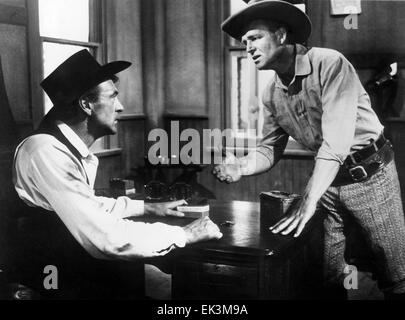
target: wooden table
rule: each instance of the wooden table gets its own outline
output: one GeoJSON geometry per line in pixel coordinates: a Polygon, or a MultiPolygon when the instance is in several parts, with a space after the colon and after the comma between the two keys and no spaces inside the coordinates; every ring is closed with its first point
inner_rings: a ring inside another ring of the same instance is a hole
{"type": "MultiPolygon", "coordinates": [[[[321,280],[322,231],[320,218],[317,214],[308,224],[302,235],[296,239],[291,236],[275,235],[271,233],[260,233],[260,210],[259,203],[235,201],[230,202],[216,201],[210,201],[210,218],[219,225],[223,235],[222,239],[203,242],[192,245],[182,249],[175,250],[163,259],[172,262],[172,299],[306,299],[315,298],[319,291],[321,280]]],[[[162,222],[181,226],[189,223],[190,219],[168,218],[162,222]]]]}

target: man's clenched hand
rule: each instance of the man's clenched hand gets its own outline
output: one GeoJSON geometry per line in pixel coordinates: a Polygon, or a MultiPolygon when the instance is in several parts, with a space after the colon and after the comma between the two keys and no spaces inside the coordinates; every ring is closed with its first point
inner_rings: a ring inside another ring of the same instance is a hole
{"type": "Polygon", "coordinates": [[[223,236],[218,227],[214,222],[207,217],[202,218],[198,219],[187,225],[182,229],[185,231],[187,240],[186,244],[190,244],[202,241],[213,239],[219,239],[223,236]]]}
{"type": "Polygon", "coordinates": [[[240,180],[242,176],[242,162],[230,152],[226,152],[226,157],[222,164],[216,166],[213,170],[213,174],[216,178],[222,182],[232,183],[240,180]]]}

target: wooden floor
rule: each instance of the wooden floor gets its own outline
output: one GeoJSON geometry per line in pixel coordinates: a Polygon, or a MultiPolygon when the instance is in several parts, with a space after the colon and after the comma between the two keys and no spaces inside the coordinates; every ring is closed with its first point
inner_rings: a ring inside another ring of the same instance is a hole
{"type": "MultiPolygon", "coordinates": [[[[158,300],[171,300],[171,275],[161,272],[157,267],[150,265],[145,265],[146,289],[146,296],[158,300]]],[[[348,294],[349,300],[383,300],[383,294],[379,290],[376,282],[372,278],[370,273],[359,272],[358,289],[356,290],[348,290],[348,294]]]]}
{"type": "Polygon", "coordinates": [[[349,300],[383,300],[384,298],[383,294],[378,288],[376,281],[372,279],[372,274],[359,271],[359,281],[358,290],[348,290],[349,300]]]}

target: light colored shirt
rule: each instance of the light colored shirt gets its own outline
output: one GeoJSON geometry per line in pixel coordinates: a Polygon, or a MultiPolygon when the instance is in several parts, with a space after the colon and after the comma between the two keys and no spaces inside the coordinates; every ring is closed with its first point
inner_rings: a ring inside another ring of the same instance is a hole
{"type": "Polygon", "coordinates": [[[53,136],[45,134],[40,134],[29,137],[20,144],[17,148],[14,159],[13,181],[19,197],[29,206],[40,207],[50,211],[49,214],[57,214],[73,236],[89,254],[97,258],[105,259],[116,258],[127,260],[134,258],[158,256],[164,255],[176,247],[184,247],[186,242],[185,232],[182,228],[159,223],[150,224],[124,219],[133,216],[138,216],[144,214],[144,201],[131,200],[127,197],[120,197],[116,199],[96,196],[93,189],[98,165],[98,158],[89,151],[86,145],[68,125],[60,122],[56,124],[63,134],[79,152],[82,158],[81,162],[73,155],[67,147],[53,136]]]}
{"type": "Polygon", "coordinates": [[[313,48],[309,49],[297,43],[296,48],[295,75],[289,86],[285,86],[277,75],[267,86],[263,93],[264,115],[263,138],[258,147],[257,151],[265,155],[273,166],[280,159],[287,142],[289,135],[308,149],[316,153],[316,159],[322,159],[336,161],[342,165],[348,155],[362,148],[378,138],[384,129],[371,106],[369,96],[363,87],[354,68],[344,56],[335,50],[322,48],[313,48]]]}

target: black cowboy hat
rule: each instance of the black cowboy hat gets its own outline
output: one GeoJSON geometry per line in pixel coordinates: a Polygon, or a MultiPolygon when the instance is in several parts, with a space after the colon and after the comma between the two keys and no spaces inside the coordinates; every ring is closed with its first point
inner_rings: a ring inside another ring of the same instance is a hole
{"type": "Polygon", "coordinates": [[[222,25],[222,30],[234,38],[240,41],[244,33],[247,26],[253,21],[259,19],[267,20],[281,23],[286,25],[291,33],[292,41],[296,43],[303,43],[310,37],[312,26],[309,17],[301,10],[292,4],[285,1],[268,0],[268,1],[253,0],[249,2],[247,7],[226,19],[222,25]]]}
{"type": "Polygon", "coordinates": [[[113,78],[114,75],[128,68],[132,63],[125,61],[115,61],[101,66],[90,53],[85,49],[74,54],[65,61],[59,66],[45,79],[41,82],[41,86],[50,98],[54,105],[61,105],[70,103],[79,98],[87,91],[99,84],[113,78]]]}

